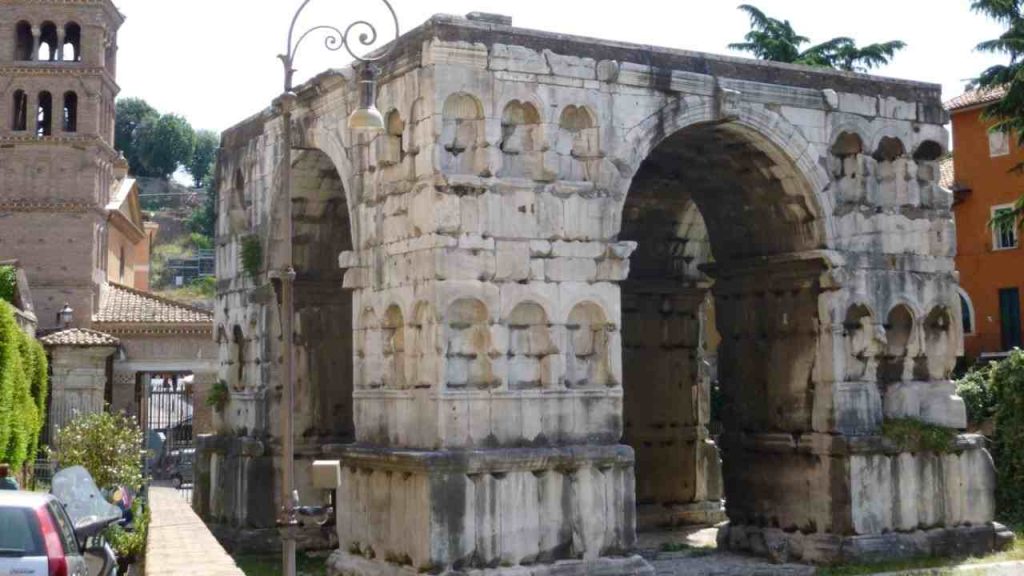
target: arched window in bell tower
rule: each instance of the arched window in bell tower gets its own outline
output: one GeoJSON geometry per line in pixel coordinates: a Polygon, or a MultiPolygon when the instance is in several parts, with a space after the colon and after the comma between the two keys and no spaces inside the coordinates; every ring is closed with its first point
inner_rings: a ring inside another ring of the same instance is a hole
{"type": "Polygon", "coordinates": [[[16,26],[16,32],[15,53],[14,57],[16,61],[28,61],[32,60],[34,43],[31,24],[26,21],[19,21],[16,26]]]}
{"type": "Polygon", "coordinates": [[[53,123],[53,101],[52,96],[48,91],[39,92],[36,119],[36,134],[38,137],[51,136],[53,123]]]}
{"type": "Polygon", "coordinates": [[[23,131],[27,130],[27,118],[28,98],[26,93],[22,90],[17,90],[13,93],[12,106],[12,116],[11,131],[23,131]]]}
{"type": "Polygon", "coordinates": [[[39,43],[39,50],[37,56],[37,61],[44,62],[52,62],[57,60],[59,44],[58,38],[57,27],[53,22],[46,22],[42,25],[39,43]]]}
{"type": "Polygon", "coordinates": [[[78,99],[76,92],[70,91],[64,94],[63,99],[63,131],[69,133],[77,132],[78,99]]]}
{"type": "Polygon", "coordinates": [[[79,62],[82,60],[81,49],[81,27],[77,23],[71,22],[66,25],[62,49],[62,53],[63,61],[68,62],[79,62]]]}

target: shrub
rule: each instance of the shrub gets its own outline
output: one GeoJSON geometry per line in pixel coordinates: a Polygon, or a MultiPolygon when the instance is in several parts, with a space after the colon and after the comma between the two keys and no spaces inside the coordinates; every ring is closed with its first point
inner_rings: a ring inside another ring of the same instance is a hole
{"type": "Polygon", "coordinates": [[[119,561],[128,564],[134,563],[145,554],[150,517],[148,507],[144,506],[142,498],[136,498],[132,506],[133,525],[130,530],[118,525],[112,526],[106,530],[104,536],[115,552],[119,561]]]}
{"type": "Polygon", "coordinates": [[[13,304],[16,291],[16,269],[12,266],[0,266],[0,299],[13,304]]]}
{"type": "Polygon", "coordinates": [[[134,418],[124,415],[103,412],[79,416],[58,432],[57,464],[61,468],[80,465],[88,470],[99,487],[109,489],[119,485],[138,489],[142,484],[142,451],[143,433],[134,418]]]}
{"type": "Polygon", "coordinates": [[[972,427],[978,426],[993,416],[995,412],[996,402],[995,393],[990,383],[991,369],[990,364],[982,367],[973,369],[957,382],[957,395],[963,399],[966,405],[968,420],[972,427]]]}
{"type": "Polygon", "coordinates": [[[258,279],[262,266],[262,261],[263,257],[262,250],[262,246],[259,237],[252,235],[247,235],[242,240],[242,265],[244,270],[255,283],[258,279]]]}
{"type": "Polygon", "coordinates": [[[995,407],[996,429],[993,446],[993,454],[997,469],[997,505],[1002,518],[1015,522],[1024,521],[1024,351],[1017,349],[1012,352],[1008,358],[994,365],[991,370],[991,384],[995,397],[995,407]]]}
{"type": "Polygon", "coordinates": [[[213,408],[218,412],[223,412],[230,399],[230,394],[227,383],[222,379],[213,385],[205,401],[207,406],[213,408]]]}
{"type": "Polygon", "coordinates": [[[6,462],[17,469],[26,462],[35,459],[39,434],[45,422],[45,411],[48,383],[46,355],[40,344],[22,331],[18,326],[11,305],[6,302],[0,302],[0,461],[6,462]]]}
{"type": "Polygon", "coordinates": [[[953,447],[957,432],[952,429],[927,423],[911,418],[885,420],[882,427],[882,435],[896,444],[903,452],[915,452],[920,451],[942,453],[950,451],[953,447]]]}

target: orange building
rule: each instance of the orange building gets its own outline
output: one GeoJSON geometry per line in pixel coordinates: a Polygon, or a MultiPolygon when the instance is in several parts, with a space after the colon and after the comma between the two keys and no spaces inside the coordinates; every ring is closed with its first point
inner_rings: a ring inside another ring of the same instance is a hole
{"type": "Polygon", "coordinates": [[[1024,161],[1024,149],[1019,148],[1014,135],[988,131],[991,123],[982,117],[985,108],[1003,96],[1001,89],[969,92],[945,104],[952,120],[954,155],[943,167],[944,184],[955,192],[954,212],[957,226],[958,255],[956,261],[961,283],[966,355],[970,358],[1002,352],[1022,345],[1022,294],[1024,290],[1024,254],[1019,231],[1013,227],[998,230],[990,226],[991,218],[1000,211],[1009,209],[1024,192],[1024,175],[1012,170],[1024,161]]]}

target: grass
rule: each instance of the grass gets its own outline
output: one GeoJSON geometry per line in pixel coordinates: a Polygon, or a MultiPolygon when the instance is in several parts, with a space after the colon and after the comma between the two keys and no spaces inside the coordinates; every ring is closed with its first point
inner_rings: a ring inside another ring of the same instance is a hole
{"type": "MultiPolygon", "coordinates": [[[[278,576],[282,573],[281,568],[281,555],[239,555],[234,558],[240,569],[248,576],[278,576]]],[[[314,557],[300,552],[297,557],[297,576],[326,576],[327,572],[326,565],[326,557],[314,557]]]]}
{"type": "MultiPolygon", "coordinates": [[[[938,571],[933,573],[936,576],[951,574],[953,568],[972,565],[1016,561],[1024,561],[1024,539],[1018,536],[1011,548],[1006,551],[982,557],[976,557],[955,559],[945,558],[923,558],[879,563],[875,564],[861,564],[822,568],[818,570],[817,576],[862,576],[872,574],[890,572],[902,572],[915,570],[932,569],[938,571]]],[[[1014,526],[1013,531],[1019,535],[1024,526],[1014,526]]]]}

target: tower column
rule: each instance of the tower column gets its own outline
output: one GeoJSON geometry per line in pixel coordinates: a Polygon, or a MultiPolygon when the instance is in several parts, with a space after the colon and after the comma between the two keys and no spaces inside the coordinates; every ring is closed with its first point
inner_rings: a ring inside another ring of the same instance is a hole
{"type": "Polygon", "coordinates": [[[38,57],[41,39],[41,31],[40,27],[36,26],[32,26],[31,30],[33,38],[33,47],[32,52],[30,56],[30,61],[37,61],[38,57]]]}

